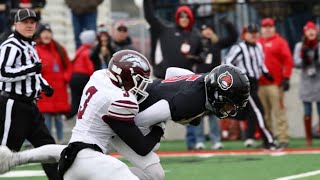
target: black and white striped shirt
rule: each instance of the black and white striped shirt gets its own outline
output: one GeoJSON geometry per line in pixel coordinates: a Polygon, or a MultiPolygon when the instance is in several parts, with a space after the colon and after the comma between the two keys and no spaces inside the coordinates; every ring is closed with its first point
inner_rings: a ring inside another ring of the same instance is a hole
{"type": "Polygon", "coordinates": [[[233,46],[226,56],[224,60],[225,64],[231,64],[241,69],[247,76],[255,79],[259,79],[262,74],[267,73],[268,73],[268,69],[266,67],[264,63],[264,55],[263,51],[262,46],[260,43],[256,43],[256,45],[249,44],[244,42],[240,42],[239,44],[233,46]]]}
{"type": "Polygon", "coordinates": [[[26,38],[16,32],[12,33],[6,41],[1,44],[0,49],[0,91],[3,91],[16,94],[23,95],[29,97],[36,98],[40,95],[41,87],[44,85],[48,85],[47,81],[43,78],[41,74],[36,74],[36,68],[35,63],[40,61],[37,52],[35,48],[35,42],[31,41],[31,39],[26,38]]]}

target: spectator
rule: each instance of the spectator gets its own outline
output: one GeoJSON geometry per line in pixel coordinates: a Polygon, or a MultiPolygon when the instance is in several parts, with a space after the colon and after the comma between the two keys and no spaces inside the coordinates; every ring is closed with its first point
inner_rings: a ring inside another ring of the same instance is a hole
{"type": "Polygon", "coordinates": [[[113,48],[111,46],[111,38],[109,34],[105,25],[103,24],[101,24],[98,28],[98,35],[97,37],[98,43],[91,49],[90,54],[90,58],[93,62],[95,71],[96,70],[103,69],[106,69],[108,66],[109,61],[111,58],[114,52],[113,48]]]}
{"type": "Polygon", "coordinates": [[[247,128],[246,137],[244,144],[247,147],[251,147],[255,145],[254,136],[257,122],[262,133],[263,141],[263,147],[272,150],[277,149],[271,132],[267,128],[263,116],[263,108],[257,93],[258,91],[258,79],[263,75],[270,81],[274,81],[273,77],[269,73],[267,69],[264,64],[264,55],[261,44],[257,42],[258,34],[259,30],[258,25],[254,24],[250,24],[244,27],[242,31],[242,35],[243,41],[233,46],[227,55],[225,59],[226,64],[232,64],[238,67],[245,73],[246,73],[250,82],[250,89],[249,104],[245,107],[243,111],[239,112],[236,118],[241,120],[246,119],[248,124],[247,128]]]}
{"type": "Polygon", "coordinates": [[[264,116],[268,129],[273,129],[272,120],[272,114],[275,118],[276,126],[276,133],[278,140],[280,146],[284,148],[288,146],[289,141],[288,130],[288,124],[283,99],[284,101],[284,91],[289,91],[289,81],[293,65],[292,57],[290,49],[287,41],[283,38],[276,32],[274,20],[270,18],[264,18],[261,23],[261,36],[258,40],[262,45],[265,56],[265,60],[264,62],[269,71],[270,74],[274,77],[274,81],[269,81],[266,77],[262,76],[259,81],[259,89],[258,94],[264,109],[264,116]]]}
{"type": "Polygon", "coordinates": [[[49,24],[40,24],[38,27],[37,34],[38,38],[37,49],[39,57],[42,61],[43,66],[42,71],[42,75],[55,90],[55,94],[51,98],[44,97],[37,102],[40,111],[44,116],[46,125],[52,135],[52,121],[54,121],[56,129],[57,135],[57,142],[61,144],[63,139],[63,124],[62,115],[70,111],[70,104],[68,100],[68,94],[67,90],[68,84],[71,78],[72,69],[72,65],[67,53],[64,47],[54,40],[51,28],[49,24]]]}
{"type": "MultiPolygon", "coordinates": [[[[155,48],[162,52],[155,52],[152,50],[153,53],[157,54],[155,58],[160,58],[159,63],[155,63],[154,68],[154,75],[159,78],[165,78],[165,72],[168,67],[178,67],[187,69],[192,70],[193,65],[197,62],[201,62],[200,54],[202,49],[201,38],[200,34],[196,28],[193,28],[194,24],[194,17],[193,13],[189,7],[185,6],[181,6],[176,10],[175,19],[175,26],[169,26],[163,22],[160,18],[155,15],[155,11],[152,0],[144,0],[144,11],[146,20],[150,24],[153,38],[158,40],[159,46],[155,48]]],[[[195,132],[195,126],[189,125],[187,128],[187,132],[186,136],[187,142],[187,148],[190,150],[194,149],[196,143],[195,132]]],[[[154,62],[159,62],[155,59],[154,62]]]]}
{"type": "Polygon", "coordinates": [[[225,19],[220,19],[220,23],[225,25],[225,29],[229,32],[227,36],[222,38],[217,35],[213,26],[209,24],[205,24],[201,26],[201,32],[202,40],[201,40],[203,48],[202,53],[201,52],[202,59],[205,59],[205,61],[196,65],[196,73],[206,73],[211,71],[212,69],[221,64],[221,50],[225,48],[227,48],[233,45],[237,41],[238,35],[237,31],[234,25],[225,19]]]}
{"type": "Polygon", "coordinates": [[[67,114],[67,119],[69,119],[76,115],[78,110],[83,89],[94,71],[94,66],[91,59],[90,58],[90,50],[95,42],[96,38],[96,34],[95,31],[91,30],[87,30],[80,33],[80,39],[82,44],[77,51],[76,50],[75,57],[73,62],[73,69],[71,78],[70,83],[71,94],[72,102],[71,109],[70,113],[67,114]]]}
{"type": "Polygon", "coordinates": [[[131,37],[130,37],[128,32],[128,28],[125,22],[124,21],[120,21],[116,23],[115,28],[113,39],[111,42],[111,46],[114,50],[116,52],[118,51],[127,49],[134,50],[132,43],[132,41],[131,37]]]}
{"type": "Polygon", "coordinates": [[[74,38],[76,43],[76,49],[80,48],[81,42],[79,38],[81,32],[85,30],[92,30],[96,31],[97,17],[97,6],[103,2],[103,0],[89,0],[91,1],[85,0],[76,0],[78,1],[72,0],[65,0],[65,1],[67,5],[71,10],[72,16],[72,21],[74,34],[74,38]]]}
{"type": "Polygon", "coordinates": [[[202,49],[201,44],[201,39],[200,34],[196,28],[194,28],[194,16],[190,8],[186,6],[181,6],[176,10],[175,19],[175,26],[170,26],[166,24],[159,18],[155,14],[155,10],[153,6],[153,2],[150,0],[144,0],[144,7],[145,17],[149,24],[150,24],[153,36],[157,37],[158,43],[160,47],[158,48],[160,52],[155,52],[156,56],[155,55],[154,75],[159,78],[164,78],[165,72],[168,67],[178,67],[187,69],[192,70],[193,65],[197,62],[201,62],[202,60],[199,56],[202,49]]]}
{"type": "MultiPolygon", "coordinates": [[[[221,50],[230,46],[236,42],[238,37],[238,34],[234,26],[229,22],[222,18],[221,23],[226,25],[226,28],[229,34],[226,38],[219,38],[215,32],[213,26],[208,24],[201,25],[201,30],[203,49],[202,56],[205,61],[204,63],[201,63],[196,66],[196,73],[206,73],[211,71],[212,69],[221,64],[221,50]]],[[[218,122],[218,118],[213,114],[209,114],[208,117],[209,121],[210,133],[210,137],[213,143],[211,149],[219,149],[223,148],[223,144],[221,142],[221,130],[220,126],[218,122]]],[[[204,142],[203,119],[198,127],[196,127],[196,144],[195,149],[204,149],[205,147],[204,142]]]]}
{"type": "Polygon", "coordinates": [[[312,146],[312,102],[317,102],[317,113],[320,118],[320,61],[319,56],[320,46],[319,41],[318,30],[314,22],[309,21],[305,25],[303,29],[304,34],[301,42],[296,43],[294,50],[294,60],[295,66],[302,69],[301,74],[299,93],[301,99],[303,103],[304,109],[304,122],[306,137],[306,146],[312,146]]]}
{"type": "Polygon", "coordinates": [[[32,9],[36,12],[38,18],[41,19],[41,12],[43,8],[44,8],[46,4],[46,0],[12,0],[11,3],[11,8],[16,10],[21,9],[27,8],[32,9]]]}
{"type": "Polygon", "coordinates": [[[10,3],[9,5],[10,1],[8,0],[0,0],[0,28],[1,26],[0,30],[0,34],[6,31],[8,29],[6,28],[10,28],[10,25],[9,27],[7,26],[8,24],[8,20],[10,16],[9,11],[11,10],[9,9],[10,3]]]}

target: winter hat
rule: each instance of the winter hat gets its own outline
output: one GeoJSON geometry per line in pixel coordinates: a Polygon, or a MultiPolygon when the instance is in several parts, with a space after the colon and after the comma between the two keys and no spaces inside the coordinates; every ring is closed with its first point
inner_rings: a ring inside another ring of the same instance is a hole
{"type": "Polygon", "coordinates": [[[94,30],[86,30],[82,32],[81,31],[80,37],[79,37],[82,45],[83,44],[92,44],[90,45],[94,44],[94,43],[96,39],[96,34],[94,30]]]}
{"type": "Polygon", "coordinates": [[[127,31],[128,29],[128,27],[125,21],[123,20],[118,21],[115,25],[115,29],[119,31],[127,31]]]}
{"type": "Polygon", "coordinates": [[[177,23],[180,27],[179,20],[179,18],[180,14],[185,13],[187,14],[190,21],[190,22],[188,26],[188,27],[185,28],[186,30],[190,30],[192,27],[194,23],[194,16],[192,10],[187,6],[180,6],[176,11],[175,15],[175,19],[176,25],[177,23]]]}
{"type": "Polygon", "coordinates": [[[318,29],[315,23],[311,21],[308,21],[304,27],[303,30],[305,34],[306,32],[306,31],[310,29],[314,29],[314,30],[318,31],[318,29]]]}
{"type": "Polygon", "coordinates": [[[41,23],[38,25],[37,32],[39,34],[45,30],[50,31],[48,32],[52,32],[51,26],[47,23],[41,23]]]}
{"type": "Polygon", "coordinates": [[[201,25],[201,29],[200,27],[201,31],[202,31],[208,28],[210,28],[214,33],[215,31],[215,29],[213,25],[208,23],[209,24],[205,24],[201,25]]]}
{"type": "Polygon", "coordinates": [[[264,18],[263,20],[262,18],[261,25],[262,27],[267,26],[274,26],[275,23],[273,19],[271,18],[264,18]]]}

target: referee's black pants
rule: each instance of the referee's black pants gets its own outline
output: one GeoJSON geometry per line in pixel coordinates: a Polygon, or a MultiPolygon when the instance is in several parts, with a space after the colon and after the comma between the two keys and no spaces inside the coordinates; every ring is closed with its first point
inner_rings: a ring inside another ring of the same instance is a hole
{"type": "MultiPolygon", "coordinates": [[[[23,143],[26,139],[35,147],[37,147],[48,144],[55,144],[55,140],[50,134],[45,124],[44,123],[44,119],[37,106],[35,102],[31,100],[21,99],[14,98],[14,99],[0,95],[0,141],[1,145],[5,145],[10,149],[17,152],[21,149],[23,143]]],[[[57,163],[52,164],[42,164],[44,170],[50,180],[58,180],[57,171],[57,163]]]]}
{"type": "Polygon", "coordinates": [[[266,126],[265,122],[264,117],[263,107],[257,93],[258,91],[258,85],[257,80],[250,78],[249,77],[250,83],[250,92],[249,101],[246,107],[241,111],[237,117],[237,119],[241,120],[246,119],[247,121],[246,139],[254,139],[255,129],[256,131],[256,125],[258,125],[259,129],[262,133],[262,135],[263,141],[265,146],[267,146],[273,143],[274,143],[274,138],[271,132],[266,126]]]}

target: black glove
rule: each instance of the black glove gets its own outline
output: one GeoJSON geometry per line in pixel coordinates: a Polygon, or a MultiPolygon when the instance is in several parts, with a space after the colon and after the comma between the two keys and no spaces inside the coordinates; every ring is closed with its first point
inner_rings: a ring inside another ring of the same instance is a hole
{"type": "Polygon", "coordinates": [[[270,81],[273,82],[274,80],[273,76],[272,75],[268,73],[264,73],[263,75],[270,81]]]}
{"type": "Polygon", "coordinates": [[[54,90],[51,86],[47,85],[49,86],[43,86],[42,89],[43,93],[44,91],[45,96],[50,97],[53,95],[54,91],[54,90]]]}
{"type": "Polygon", "coordinates": [[[289,80],[288,78],[284,78],[281,83],[280,85],[283,89],[284,91],[288,91],[290,87],[289,80]]]}
{"type": "Polygon", "coordinates": [[[35,65],[35,70],[36,74],[40,74],[41,73],[42,65],[40,62],[36,62],[35,65]]]}

